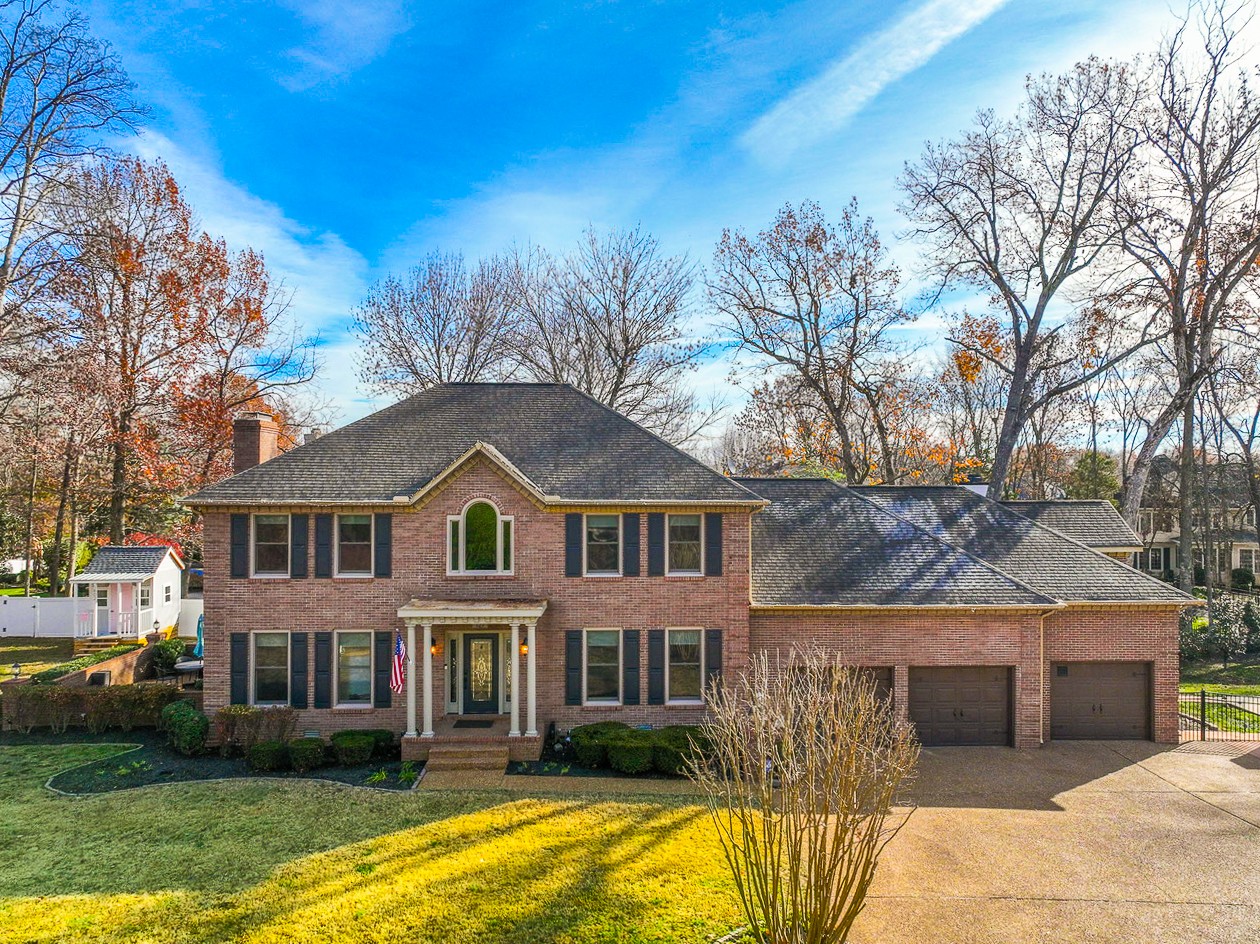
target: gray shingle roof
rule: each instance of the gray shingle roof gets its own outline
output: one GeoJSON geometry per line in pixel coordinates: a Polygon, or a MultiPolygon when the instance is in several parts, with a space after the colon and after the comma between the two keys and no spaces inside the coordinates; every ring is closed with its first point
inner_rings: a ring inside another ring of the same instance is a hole
{"type": "Polygon", "coordinates": [[[1176,589],[1035,522],[1004,505],[957,486],[859,486],[852,490],[886,509],[994,566],[1000,571],[1061,602],[1120,602],[1183,603],[1190,599],[1176,589]]]}
{"type": "Polygon", "coordinates": [[[572,501],[677,502],[757,502],[756,495],[567,384],[448,384],[422,392],[185,498],[189,505],[228,503],[257,504],[348,503],[390,502],[396,495],[413,495],[480,441],[495,448],[546,495],[572,501]]]}
{"type": "Polygon", "coordinates": [[[99,549],[79,576],[103,581],[106,577],[116,579],[134,579],[146,577],[155,573],[169,551],[168,547],[158,546],[104,546],[99,549]]]}
{"type": "Polygon", "coordinates": [[[1054,500],[1050,501],[1003,501],[1003,505],[1032,520],[1093,548],[1136,548],[1142,546],[1142,542],[1111,503],[1104,500],[1054,500]]]}
{"type": "Polygon", "coordinates": [[[1054,606],[1055,601],[1003,574],[982,561],[930,535],[831,481],[804,479],[740,479],[741,483],[770,500],[770,505],[752,517],[753,566],[752,593],[753,605],[862,606],[1054,606]]]}

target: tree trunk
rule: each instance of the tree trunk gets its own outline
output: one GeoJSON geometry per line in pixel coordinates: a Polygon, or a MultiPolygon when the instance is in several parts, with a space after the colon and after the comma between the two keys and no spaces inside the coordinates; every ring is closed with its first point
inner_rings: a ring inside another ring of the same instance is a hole
{"type": "MultiPolygon", "coordinates": [[[[1193,488],[1195,476],[1194,454],[1195,434],[1195,402],[1192,396],[1185,404],[1182,414],[1182,445],[1179,466],[1179,540],[1178,583],[1181,589],[1188,593],[1192,590],[1194,573],[1193,548],[1194,529],[1193,524],[1193,488]]],[[[1205,555],[1204,563],[1205,574],[1209,564],[1205,555]]]]}
{"type": "Polygon", "coordinates": [[[1028,374],[1029,355],[1021,350],[1017,355],[1004,410],[1001,428],[995,448],[987,495],[990,499],[1001,500],[1005,497],[1006,483],[1014,453],[1026,418],[1026,394],[1028,383],[1028,374]]]}
{"type": "Polygon", "coordinates": [[[50,596],[61,596],[61,588],[62,556],[64,531],[71,479],[71,459],[72,439],[67,445],[63,466],[63,473],[60,486],[54,533],[54,543],[51,553],[50,568],[50,596]]]}
{"type": "Polygon", "coordinates": [[[127,490],[127,470],[128,448],[127,441],[130,430],[130,415],[125,413],[119,417],[116,435],[111,447],[112,456],[109,516],[109,526],[110,542],[115,545],[121,545],[124,540],[124,532],[127,490]]]}
{"type": "Polygon", "coordinates": [[[24,553],[25,565],[24,589],[26,596],[30,597],[32,586],[32,574],[34,567],[33,553],[34,545],[34,524],[33,520],[38,467],[37,457],[38,443],[38,419],[36,424],[32,441],[30,469],[28,484],[26,525],[24,553]]]}

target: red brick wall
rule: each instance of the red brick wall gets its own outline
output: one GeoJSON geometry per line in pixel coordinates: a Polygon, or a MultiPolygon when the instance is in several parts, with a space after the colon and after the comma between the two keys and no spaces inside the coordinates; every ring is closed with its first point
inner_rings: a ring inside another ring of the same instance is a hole
{"type": "MultiPolygon", "coordinates": [[[[548,599],[547,611],[537,627],[537,721],[542,733],[553,720],[561,728],[606,718],[659,725],[697,720],[698,707],[647,706],[647,636],[641,639],[641,706],[564,706],[564,630],[597,627],[641,629],[681,626],[723,629],[723,672],[734,673],[748,660],[749,514],[724,508],[723,577],[670,578],[664,577],[564,577],[564,509],[541,510],[487,463],[477,462],[419,509],[392,506],[348,510],[393,512],[392,578],[233,579],[228,576],[229,514],[217,512],[205,516],[205,707],[210,714],[229,701],[228,633],[268,630],[318,631],[404,629],[396,610],[411,598],[492,599],[548,599]],[[446,517],[457,513],[475,496],[493,499],[502,514],[514,516],[514,576],[446,576],[446,517]]],[[[401,733],[405,727],[405,695],[395,696],[390,709],[310,709],[300,713],[298,728],[326,732],[351,727],[388,727],[401,733]]],[[[439,625],[434,634],[443,646],[442,657],[434,660],[434,718],[445,715],[445,635],[439,625]]],[[[641,532],[641,573],[647,574],[646,517],[641,532]]],[[[704,511],[696,509],[635,507],[612,511],[704,511]]],[[[318,512],[322,509],[295,507],[261,510],[318,512]]],[[[519,675],[523,694],[527,680],[523,658],[519,675]]],[[[313,683],[313,644],[309,669],[313,683]]],[[[520,722],[526,724],[523,699],[520,722]]]]}

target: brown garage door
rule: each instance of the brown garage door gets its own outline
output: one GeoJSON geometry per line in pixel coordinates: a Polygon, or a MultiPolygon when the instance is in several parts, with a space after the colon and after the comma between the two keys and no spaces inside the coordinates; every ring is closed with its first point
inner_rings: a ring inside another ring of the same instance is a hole
{"type": "Polygon", "coordinates": [[[1057,663],[1052,666],[1051,701],[1051,739],[1145,739],[1150,737],[1150,673],[1148,663],[1057,663]]]}
{"type": "Polygon", "coordinates": [[[1010,671],[1009,667],[952,666],[948,667],[910,667],[909,672],[909,714],[923,745],[1005,745],[1010,743],[1010,671]]]}

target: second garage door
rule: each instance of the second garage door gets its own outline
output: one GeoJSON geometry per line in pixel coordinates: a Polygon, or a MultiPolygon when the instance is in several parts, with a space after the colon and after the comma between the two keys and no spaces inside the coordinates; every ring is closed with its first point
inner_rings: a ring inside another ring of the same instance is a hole
{"type": "Polygon", "coordinates": [[[915,726],[921,743],[927,746],[960,745],[1008,745],[1011,740],[1010,671],[1009,667],[968,666],[910,667],[909,672],[909,715],[915,726]]]}
{"type": "Polygon", "coordinates": [[[1096,663],[1057,663],[1052,666],[1051,703],[1051,738],[1056,739],[1145,739],[1150,737],[1150,672],[1147,663],[1100,662],[1096,663]]]}

